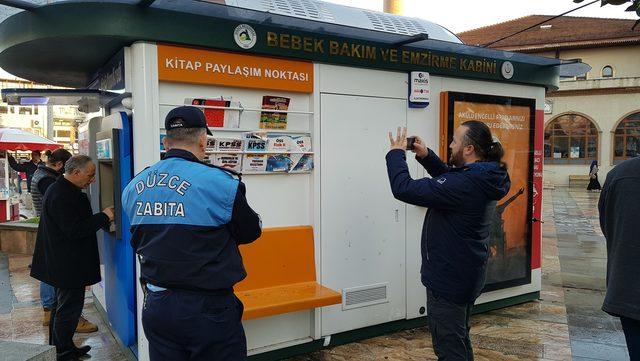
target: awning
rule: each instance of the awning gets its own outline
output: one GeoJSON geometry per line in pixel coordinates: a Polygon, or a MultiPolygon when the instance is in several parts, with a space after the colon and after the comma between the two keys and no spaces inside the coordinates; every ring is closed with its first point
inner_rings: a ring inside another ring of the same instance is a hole
{"type": "Polygon", "coordinates": [[[23,130],[10,128],[0,129],[0,150],[18,151],[16,150],[25,151],[36,151],[53,150],[61,148],[63,146],[48,139],[23,130]]]}

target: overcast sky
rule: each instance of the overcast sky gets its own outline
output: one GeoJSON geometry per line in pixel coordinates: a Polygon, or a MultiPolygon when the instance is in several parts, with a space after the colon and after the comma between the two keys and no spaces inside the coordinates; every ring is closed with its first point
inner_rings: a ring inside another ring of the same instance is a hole
{"type": "MultiPolygon", "coordinates": [[[[405,0],[405,6],[403,15],[422,18],[436,23],[456,33],[529,15],[557,15],[592,1],[586,0],[581,4],[576,4],[571,0],[405,0]]],[[[607,5],[601,8],[599,2],[568,15],[575,16],[621,18],[638,19],[637,15],[632,12],[624,12],[628,5],[613,6],[607,5]]],[[[383,0],[323,0],[329,2],[380,11],[383,7],[383,0]]]]}

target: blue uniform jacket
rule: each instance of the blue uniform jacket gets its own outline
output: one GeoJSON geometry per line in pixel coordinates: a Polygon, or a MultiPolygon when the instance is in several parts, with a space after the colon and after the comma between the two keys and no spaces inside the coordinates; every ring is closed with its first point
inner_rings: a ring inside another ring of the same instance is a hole
{"type": "Polygon", "coordinates": [[[476,162],[460,168],[452,168],[443,163],[430,149],[427,157],[416,158],[433,178],[411,179],[406,163],[405,150],[391,150],[386,157],[388,174],[393,194],[396,199],[414,205],[428,208],[423,225],[421,242],[422,254],[421,278],[423,285],[452,302],[469,303],[479,296],[484,285],[488,255],[488,240],[492,216],[497,202],[507,194],[510,188],[510,181],[507,171],[495,162],[476,162]]]}
{"type": "Polygon", "coordinates": [[[239,244],[252,242],[261,235],[261,224],[259,216],[250,208],[245,197],[245,185],[228,172],[201,162],[190,152],[173,148],[167,152],[164,159],[138,174],[126,187],[122,196],[123,208],[130,220],[132,236],[131,244],[140,257],[141,279],[158,287],[199,291],[209,291],[228,290],[247,276],[238,247],[239,244]]]}

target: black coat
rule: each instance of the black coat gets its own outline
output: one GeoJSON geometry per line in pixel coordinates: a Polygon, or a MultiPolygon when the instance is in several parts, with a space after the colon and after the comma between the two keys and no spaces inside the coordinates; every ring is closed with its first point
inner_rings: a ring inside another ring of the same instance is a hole
{"type": "Polygon", "coordinates": [[[103,213],[93,214],[89,199],[85,193],[63,177],[59,177],[49,188],[44,196],[42,212],[38,230],[32,263],[31,276],[57,288],[79,288],[94,284],[100,281],[99,258],[96,233],[101,227],[109,226],[109,220],[107,215],[103,213]]]}
{"type": "Polygon", "coordinates": [[[607,243],[607,290],[603,306],[603,311],[616,316],[623,316],[640,321],[640,268],[640,225],[638,221],[640,213],[640,156],[620,163],[608,173],[599,201],[600,224],[607,243]]]}
{"type": "Polygon", "coordinates": [[[471,303],[479,296],[484,286],[486,266],[489,255],[487,243],[490,235],[490,228],[497,201],[504,197],[509,191],[511,183],[507,171],[496,162],[476,162],[460,168],[452,168],[443,163],[433,151],[429,150],[428,157],[416,158],[433,178],[412,179],[409,173],[405,157],[405,150],[391,150],[386,157],[389,178],[393,195],[397,199],[410,204],[429,208],[424,220],[422,234],[422,260],[421,275],[423,285],[450,301],[457,303],[471,303]]]}

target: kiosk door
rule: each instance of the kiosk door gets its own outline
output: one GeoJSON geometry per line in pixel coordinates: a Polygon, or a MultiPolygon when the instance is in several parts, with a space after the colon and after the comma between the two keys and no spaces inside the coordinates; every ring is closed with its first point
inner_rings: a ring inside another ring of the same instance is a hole
{"type": "Polygon", "coordinates": [[[387,132],[406,125],[407,104],[406,100],[331,94],[321,94],[321,209],[322,283],[333,289],[341,289],[343,293],[343,304],[324,308],[322,312],[322,334],[327,335],[406,318],[405,235],[405,205],[394,199],[390,189],[386,169],[385,156],[389,149],[387,132]]]}

